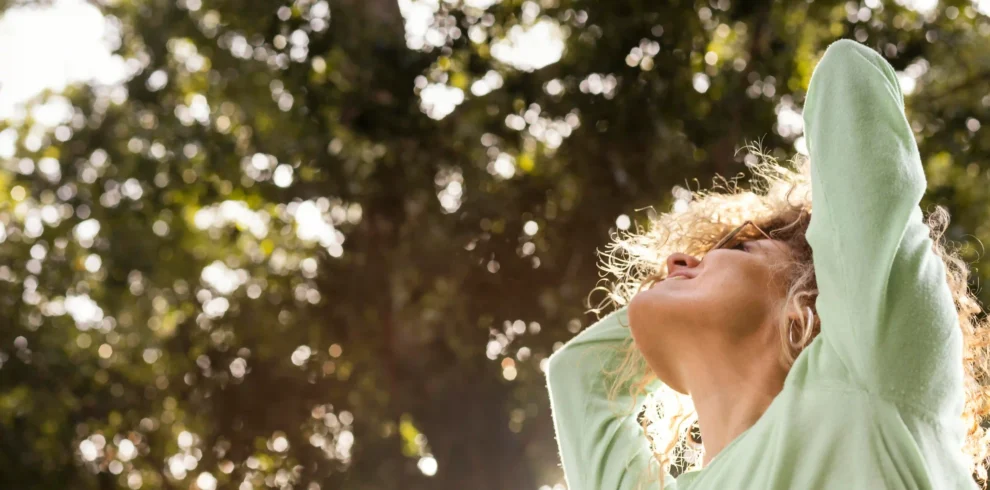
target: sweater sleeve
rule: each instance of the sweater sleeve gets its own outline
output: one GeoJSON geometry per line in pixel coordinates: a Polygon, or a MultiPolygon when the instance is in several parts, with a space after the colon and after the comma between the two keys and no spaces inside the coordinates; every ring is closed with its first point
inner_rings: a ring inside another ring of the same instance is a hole
{"type": "MultiPolygon", "coordinates": [[[[653,490],[659,488],[659,467],[649,447],[649,441],[636,419],[639,410],[632,410],[632,399],[625,388],[619,390],[613,401],[607,400],[605,369],[614,370],[621,358],[621,348],[630,337],[625,306],[603,318],[570,340],[549,358],[547,378],[555,433],[567,486],[571,490],[653,490]]],[[[665,490],[677,490],[673,477],[665,472],[665,490]]]]}
{"type": "Polygon", "coordinates": [[[812,75],[803,116],[811,164],[813,212],[806,238],[812,247],[819,292],[816,305],[822,326],[822,334],[853,379],[863,387],[918,406],[958,414],[962,407],[962,337],[942,261],[934,252],[919,204],[927,184],[914,135],[905,116],[903,98],[893,67],[875,51],[850,39],[831,43],[812,75]]]}

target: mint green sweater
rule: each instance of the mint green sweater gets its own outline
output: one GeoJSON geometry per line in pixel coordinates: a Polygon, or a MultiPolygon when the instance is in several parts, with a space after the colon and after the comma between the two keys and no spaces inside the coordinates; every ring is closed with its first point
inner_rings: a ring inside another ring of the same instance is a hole
{"type": "MultiPolygon", "coordinates": [[[[676,479],[664,473],[667,490],[976,489],[961,448],[966,434],[961,415],[964,406],[962,337],[942,261],[934,253],[919,203],[927,184],[916,143],[904,112],[903,99],[893,68],[874,50],[847,39],[832,43],[813,72],[803,116],[812,170],[813,216],[806,236],[812,248],[820,295],[816,303],[822,331],[795,360],[782,389],[757,422],[726,445],[705,468],[680,474],[676,479]]],[[[620,416],[633,402],[624,390],[613,404],[608,401],[602,368],[616,366],[618,348],[631,337],[624,306],[580,333],[550,357],[547,374],[554,426],[565,477],[570,490],[623,490],[659,488],[659,469],[634,412],[620,416]]]]}

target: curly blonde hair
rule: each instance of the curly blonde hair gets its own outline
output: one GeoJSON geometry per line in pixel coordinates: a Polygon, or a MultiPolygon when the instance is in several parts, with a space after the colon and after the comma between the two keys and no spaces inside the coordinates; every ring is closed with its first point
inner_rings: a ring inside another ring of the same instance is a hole
{"type": "MultiPolygon", "coordinates": [[[[635,293],[666,276],[666,257],[676,251],[700,257],[724,235],[747,220],[751,220],[775,239],[786,242],[793,251],[790,261],[779,266],[777,271],[785,274],[789,286],[780,313],[792,306],[802,312],[813,310],[818,293],[810,246],[805,237],[812,210],[809,158],[799,154],[790,160],[793,169],[780,165],[774,157],[762,151],[758,145],[745,145],[756,160],[749,167],[753,173],[749,190],[741,190],[736,183],[742,173],[729,180],[717,175],[711,191],[675,188],[675,203],[673,211],[651,216],[649,229],[616,232],[606,250],[599,253],[604,285],[593,289],[608,293],[592,311],[600,313],[610,304],[618,306],[628,305],[635,293]]],[[[987,488],[987,462],[990,451],[990,433],[980,425],[990,414],[990,325],[978,301],[968,287],[969,267],[959,256],[957,246],[944,244],[943,235],[950,220],[946,208],[937,206],[926,218],[935,254],[943,260],[964,340],[965,407],[962,415],[968,430],[964,451],[971,460],[971,472],[983,490],[987,488]]],[[[645,411],[639,420],[651,442],[660,470],[660,489],[664,488],[665,475],[673,465],[683,472],[700,468],[704,452],[697,424],[697,414],[689,396],[678,393],[660,382],[647,365],[631,338],[620,347],[617,368],[603,372],[609,380],[609,399],[614,401],[620,390],[629,390],[635,411],[640,396],[646,396],[645,411]],[[674,465],[675,460],[683,460],[686,465],[674,465]]],[[[812,322],[793,322],[781,313],[778,328],[780,343],[780,364],[788,371],[798,355],[820,332],[818,315],[814,314],[812,322]],[[791,344],[792,329],[799,333],[797,341],[791,344]]]]}

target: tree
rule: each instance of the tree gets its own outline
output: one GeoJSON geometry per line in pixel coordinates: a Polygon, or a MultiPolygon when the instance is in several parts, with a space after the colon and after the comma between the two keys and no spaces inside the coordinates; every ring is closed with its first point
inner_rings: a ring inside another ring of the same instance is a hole
{"type": "Polygon", "coordinates": [[[979,130],[988,113],[990,19],[966,1],[943,1],[929,14],[878,2],[643,2],[435,0],[251,2],[107,2],[100,7],[121,32],[120,53],[135,69],[123,87],[76,87],[66,92],[74,110],[64,125],[40,130],[31,118],[2,124],[17,135],[16,155],[4,159],[0,283],[0,417],[0,482],[18,488],[250,488],[439,489],[533,488],[562,481],[541,368],[553,349],[592,321],[586,297],[598,279],[595,254],[616,227],[642,225],[650,214],[637,209],[670,207],[679,185],[705,185],[713,175],[746,172],[744,142],[760,139],[781,158],[800,146],[800,130],[779,113],[797,115],[815,62],[830,41],[850,36],[879,50],[917,86],[907,101],[930,179],[929,201],[949,206],[968,257],[980,261],[976,239],[987,239],[988,136],[979,130]],[[515,49],[512,41],[527,35],[539,40],[515,49]]]}

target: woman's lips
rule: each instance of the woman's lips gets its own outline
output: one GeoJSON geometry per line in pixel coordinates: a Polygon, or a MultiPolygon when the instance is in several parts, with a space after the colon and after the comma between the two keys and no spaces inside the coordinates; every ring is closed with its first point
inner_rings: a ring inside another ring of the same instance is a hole
{"type": "Polygon", "coordinates": [[[685,280],[692,279],[693,277],[684,272],[677,272],[669,275],[660,280],[653,282],[648,289],[651,289],[655,286],[661,283],[665,282],[669,280],[685,280]]]}

